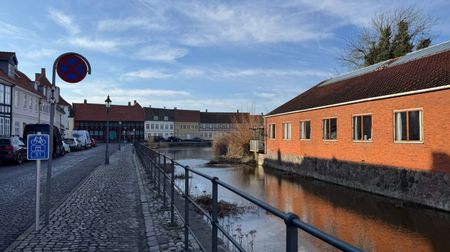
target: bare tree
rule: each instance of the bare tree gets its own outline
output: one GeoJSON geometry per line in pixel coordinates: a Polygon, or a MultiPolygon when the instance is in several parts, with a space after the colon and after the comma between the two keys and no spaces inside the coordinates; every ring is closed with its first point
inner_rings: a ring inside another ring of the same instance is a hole
{"type": "Polygon", "coordinates": [[[438,19],[434,17],[425,15],[419,10],[413,7],[407,7],[380,12],[372,19],[371,23],[368,27],[362,28],[357,36],[349,39],[343,53],[338,58],[339,61],[351,68],[358,68],[369,65],[373,62],[371,60],[367,61],[373,52],[374,46],[378,44],[383,33],[387,28],[391,29],[392,33],[397,35],[399,24],[406,23],[408,28],[408,32],[410,39],[409,43],[411,43],[416,49],[419,44],[420,48],[431,43],[431,27],[437,23],[438,19]]]}

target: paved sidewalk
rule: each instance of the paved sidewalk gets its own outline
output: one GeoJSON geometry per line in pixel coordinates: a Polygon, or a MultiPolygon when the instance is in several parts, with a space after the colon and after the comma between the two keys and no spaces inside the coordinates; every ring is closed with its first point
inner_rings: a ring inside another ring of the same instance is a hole
{"type": "Polygon", "coordinates": [[[51,213],[49,226],[37,231],[31,228],[17,239],[6,251],[147,251],[157,245],[151,241],[147,242],[148,233],[154,233],[153,224],[144,220],[142,209],[139,184],[141,183],[131,154],[132,146],[128,146],[111,156],[109,166],[102,165],[95,169],[65,201],[51,213]]]}

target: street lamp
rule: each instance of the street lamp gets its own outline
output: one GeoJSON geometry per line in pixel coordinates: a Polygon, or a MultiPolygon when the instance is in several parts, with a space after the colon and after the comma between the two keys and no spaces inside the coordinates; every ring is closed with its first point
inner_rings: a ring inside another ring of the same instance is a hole
{"type": "Polygon", "coordinates": [[[122,128],[121,127],[122,123],[123,122],[119,121],[119,152],[121,149],[121,142],[122,128]]]}
{"type": "Polygon", "coordinates": [[[108,94],[106,101],[105,99],[106,111],[106,121],[107,119],[106,126],[106,144],[105,161],[105,165],[109,165],[109,109],[111,105],[112,100],[111,102],[109,95],[108,94]]]}

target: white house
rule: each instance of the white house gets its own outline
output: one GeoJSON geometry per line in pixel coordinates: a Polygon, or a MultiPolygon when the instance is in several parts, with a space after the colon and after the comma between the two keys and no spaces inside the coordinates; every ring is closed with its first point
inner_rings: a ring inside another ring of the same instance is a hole
{"type": "Polygon", "coordinates": [[[171,136],[174,136],[174,110],[170,109],[162,108],[154,108],[148,107],[150,108],[144,108],[145,113],[145,117],[144,138],[147,139],[153,136],[160,136],[166,138],[166,139],[171,136]]]}
{"type": "Polygon", "coordinates": [[[15,71],[18,62],[15,53],[11,52],[0,52],[0,136],[11,136],[12,108],[11,109],[12,101],[12,87],[14,86],[15,78],[15,71]]]}

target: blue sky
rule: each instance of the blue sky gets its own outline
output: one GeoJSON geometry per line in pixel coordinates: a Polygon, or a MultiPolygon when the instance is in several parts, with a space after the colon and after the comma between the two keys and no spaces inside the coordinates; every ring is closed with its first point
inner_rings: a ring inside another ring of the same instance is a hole
{"type": "Polygon", "coordinates": [[[335,0],[315,1],[298,0],[224,1],[173,1],[127,0],[29,1],[5,0],[0,9],[0,51],[16,51],[19,62],[19,69],[34,80],[34,73],[45,67],[50,74],[54,58],[65,52],[73,51],[83,54],[92,64],[92,74],[79,84],[70,84],[57,80],[62,95],[70,102],[81,102],[86,99],[90,102],[102,103],[109,93],[114,104],[125,104],[136,99],[142,106],[169,107],[215,111],[233,111],[237,109],[259,113],[266,113],[322,80],[347,71],[337,60],[348,38],[356,35],[359,30],[368,23],[377,11],[398,7],[413,6],[440,19],[432,31],[434,44],[450,39],[450,1],[339,1],[335,0]]]}

